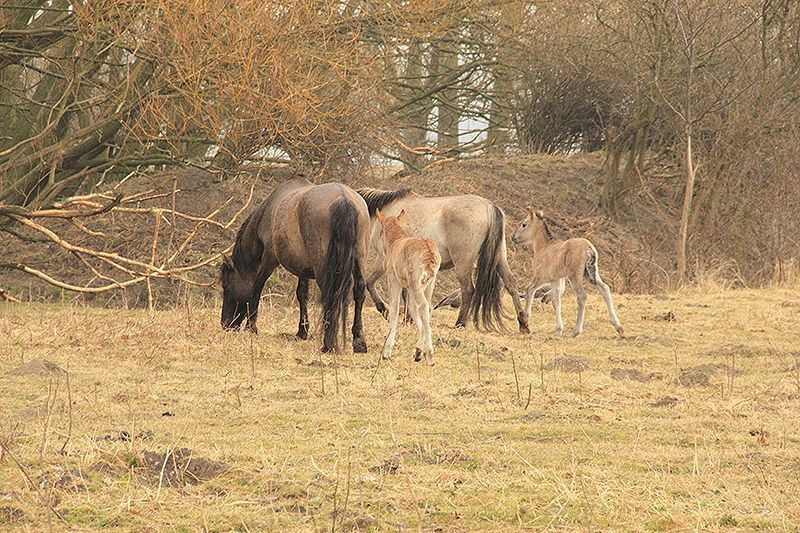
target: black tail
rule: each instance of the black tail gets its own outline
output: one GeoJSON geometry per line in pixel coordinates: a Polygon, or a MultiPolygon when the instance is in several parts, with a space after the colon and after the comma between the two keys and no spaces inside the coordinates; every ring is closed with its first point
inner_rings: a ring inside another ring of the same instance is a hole
{"type": "Polygon", "coordinates": [[[325,352],[339,349],[339,331],[341,330],[342,350],[346,343],[346,328],[348,305],[351,290],[353,286],[353,275],[357,261],[357,235],[358,213],[354,205],[344,198],[335,202],[331,207],[331,234],[326,257],[318,283],[322,292],[324,337],[323,346],[325,352]]]}
{"type": "Polygon", "coordinates": [[[585,266],[585,270],[584,274],[590,282],[595,285],[597,284],[597,256],[595,250],[590,250],[590,254],[585,266]]]}
{"type": "Polygon", "coordinates": [[[471,304],[470,312],[476,327],[480,321],[487,330],[505,329],[501,304],[501,278],[499,270],[499,260],[500,250],[505,237],[504,230],[504,216],[501,210],[496,206],[492,206],[493,210],[491,222],[479,252],[475,288],[471,304]]]}

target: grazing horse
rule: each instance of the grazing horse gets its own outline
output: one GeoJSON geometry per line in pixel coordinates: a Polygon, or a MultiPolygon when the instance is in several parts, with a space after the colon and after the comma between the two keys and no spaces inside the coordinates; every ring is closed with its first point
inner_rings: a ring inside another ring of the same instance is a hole
{"type": "Polygon", "coordinates": [[[377,253],[374,272],[367,278],[367,288],[378,310],[383,314],[387,308],[375,288],[375,283],[384,273],[384,260],[380,242],[379,224],[375,220],[378,208],[386,215],[396,215],[403,209],[406,214],[406,228],[410,234],[430,239],[435,243],[442,258],[441,270],[454,269],[461,288],[461,305],[455,327],[465,327],[469,315],[477,326],[479,320],[486,329],[495,330],[502,327],[501,289],[503,283],[513,299],[521,332],[528,332],[528,325],[516,287],[516,283],[508,265],[503,211],[486,199],[475,195],[465,195],[442,197],[423,197],[408,189],[390,191],[362,188],[356,191],[365,199],[372,219],[372,244],[377,253]],[[473,285],[472,270],[477,261],[476,281],[473,285]]]}
{"type": "Polygon", "coordinates": [[[389,290],[389,331],[382,357],[389,359],[395,343],[399,307],[402,290],[406,288],[408,296],[408,308],[417,327],[419,338],[416,346],[415,361],[420,361],[424,355],[429,363],[433,365],[433,349],[430,322],[433,292],[437,274],[441,264],[441,257],[434,242],[429,239],[409,236],[401,227],[405,220],[405,211],[401,210],[397,217],[385,216],[378,210],[377,215],[385,258],[384,267],[388,280],[389,290]]]}
{"type": "Polygon", "coordinates": [[[346,327],[349,292],[352,288],[355,307],[352,331],[354,352],[366,352],[366,343],[362,329],[362,308],[365,297],[364,267],[368,253],[370,222],[365,202],[356,192],[342,184],[330,183],[315,185],[301,176],[289,179],[274,189],[264,202],[245,220],[238,232],[232,256],[223,255],[220,279],[223,287],[222,326],[226,329],[236,329],[246,320],[248,329],[256,332],[256,321],[260,297],[264,284],[276,267],[280,265],[299,278],[296,293],[300,309],[300,319],[297,336],[304,340],[309,335],[307,305],[310,279],[316,279],[322,295],[324,336],[322,351],[339,351],[339,331],[341,327],[342,347],[346,342],[346,327]]]}
{"type": "Polygon", "coordinates": [[[624,329],[620,323],[615,311],[609,286],[602,281],[598,269],[598,252],[592,243],[584,238],[571,238],[565,241],[553,239],[543,212],[528,208],[528,215],[513,234],[511,238],[512,242],[518,244],[532,243],[534,255],[532,262],[534,276],[527,288],[526,305],[526,316],[530,315],[534,291],[547,282],[555,289],[550,291],[557,324],[557,332],[559,336],[563,331],[560,303],[566,277],[576,295],[578,306],[576,325],[572,333],[573,337],[582,333],[587,295],[582,283],[584,279],[601,294],[606,303],[612,324],[620,336],[624,336],[624,329]]]}

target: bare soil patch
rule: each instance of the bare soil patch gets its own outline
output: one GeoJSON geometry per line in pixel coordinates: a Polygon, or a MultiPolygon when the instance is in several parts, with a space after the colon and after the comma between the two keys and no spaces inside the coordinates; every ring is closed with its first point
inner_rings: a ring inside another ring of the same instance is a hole
{"type": "Polygon", "coordinates": [[[643,383],[647,383],[655,380],[659,380],[663,378],[663,374],[657,372],[645,373],[635,368],[613,368],[610,374],[612,378],[618,381],[628,380],[643,383]]]}
{"type": "Polygon", "coordinates": [[[544,370],[549,371],[557,370],[566,373],[579,373],[584,372],[589,369],[589,363],[587,358],[575,356],[563,356],[555,359],[546,365],[544,366],[544,370]]]}
{"type": "Polygon", "coordinates": [[[654,402],[649,405],[652,407],[661,407],[659,408],[668,407],[675,407],[679,402],[679,398],[669,396],[665,396],[654,402]]]}
{"type": "Polygon", "coordinates": [[[166,452],[160,452],[146,451],[141,454],[141,464],[137,471],[145,481],[153,485],[161,484],[165,486],[176,487],[198,484],[220,476],[231,468],[225,463],[208,459],[195,455],[193,450],[186,448],[179,448],[166,452]]]}
{"type": "Polygon", "coordinates": [[[720,374],[729,374],[733,373],[734,377],[740,375],[741,371],[726,364],[705,364],[687,368],[682,370],[677,379],[678,383],[684,386],[690,387],[699,386],[711,386],[710,378],[720,374]]]}

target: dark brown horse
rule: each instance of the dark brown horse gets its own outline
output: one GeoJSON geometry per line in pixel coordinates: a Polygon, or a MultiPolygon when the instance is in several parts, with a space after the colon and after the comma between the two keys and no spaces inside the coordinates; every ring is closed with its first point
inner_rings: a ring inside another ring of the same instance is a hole
{"type": "Polygon", "coordinates": [[[316,279],[322,295],[324,332],[323,351],[338,351],[340,327],[343,347],[346,342],[346,328],[349,293],[352,288],[355,307],[352,331],[354,352],[366,352],[366,343],[362,329],[362,308],[365,297],[365,284],[363,272],[369,245],[370,219],[365,201],[353,190],[342,184],[331,183],[315,185],[302,177],[294,177],[279,185],[245,221],[238,232],[232,256],[223,256],[220,279],[223,287],[222,326],[226,329],[238,329],[246,319],[246,327],[255,333],[260,296],[265,283],[275,268],[280,265],[299,278],[296,293],[300,309],[300,318],[297,338],[306,339],[308,335],[307,305],[310,279],[316,279]]]}

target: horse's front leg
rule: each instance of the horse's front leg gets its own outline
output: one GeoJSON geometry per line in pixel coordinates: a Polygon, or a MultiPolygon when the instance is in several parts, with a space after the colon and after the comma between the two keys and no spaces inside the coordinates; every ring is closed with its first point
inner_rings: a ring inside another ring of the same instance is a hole
{"type": "Polygon", "coordinates": [[[308,319],[308,308],[307,306],[309,294],[309,278],[305,278],[299,277],[296,291],[296,295],[299,305],[300,315],[298,329],[296,336],[302,340],[306,340],[308,337],[309,326],[308,319]]]}

